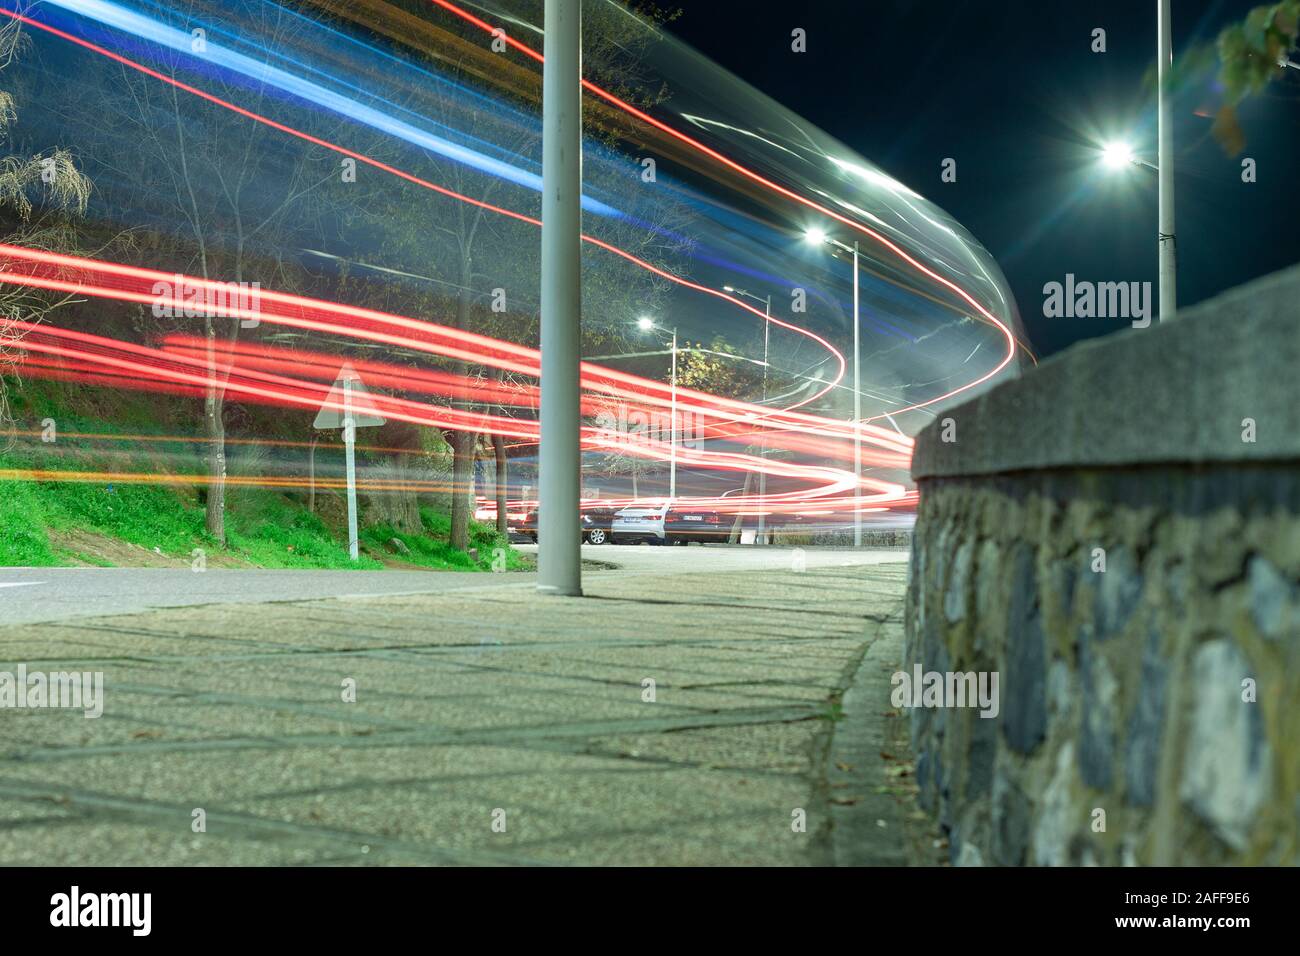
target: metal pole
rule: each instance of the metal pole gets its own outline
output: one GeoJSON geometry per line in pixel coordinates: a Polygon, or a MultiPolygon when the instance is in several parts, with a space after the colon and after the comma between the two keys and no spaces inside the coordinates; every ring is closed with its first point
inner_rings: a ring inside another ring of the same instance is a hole
{"type": "Polygon", "coordinates": [[[854,473],[855,477],[854,498],[854,546],[860,548],[862,543],[861,483],[862,467],[860,426],[861,422],[860,331],[859,242],[855,240],[853,250],[853,305],[854,391],[853,401],[854,427],[854,473]]]}
{"type": "Polygon", "coordinates": [[[581,295],[580,291],[581,165],[581,0],[545,0],[543,107],[543,163],[541,279],[541,376],[539,514],[539,591],[547,594],[581,596],[580,523],[581,466],[579,384],[581,295]]]}
{"type": "Polygon", "coordinates": [[[1159,223],[1158,227],[1160,322],[1174,318],[1176,311],[1176,241],[1175,234],[1173,130],[1168,92],[1166,86],[1172,67],[1171,0],[1158,0],[1158,143],[1159,223]]]}
{"type": "MultiPolygon", "coordinates": [[[[762,402],[765,408],[768,392],[768,374],[771,298],[770,293],[766,301],[766,313],[764,329],[764,360],[762,391],[762,402]]],[[[764,512],[766,489],[766,471],[760,471],[759,480],[759,505],[758,523],[755,544],[766,544],[766,522],[764,512]]],[[[766,451],[765,433],[760,432],[760,457],[765,463],[766,451]]]]}
{"type": "Polygon", "coordinates": [[[675,501],[677,494],[677,367],[677,329],[674,327],[672,339],[671,392],[670,456],[670,502],[675,501]]]}
{"type": "Polygon", "coordinates": [[[343,434],[345,446],[349,547],[350,559],[356,562],[359,558],[358,528],[357,513],[355,463],[355,424],[352,405],[352,379],[346,377],[343,382],[344,409],[343,414],[343,434]]]}

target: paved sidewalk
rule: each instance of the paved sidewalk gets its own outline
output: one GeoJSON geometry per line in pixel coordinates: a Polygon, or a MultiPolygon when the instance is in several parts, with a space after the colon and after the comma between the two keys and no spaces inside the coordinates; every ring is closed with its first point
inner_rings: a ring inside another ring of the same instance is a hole
{"type": "Polygon", "coordinates": [[[252,605],[224,604],[0,629],[0,671],[104,671],[105,705],[99,720],[71,710],[0,710],[0,859],[11,864],[810,864],[907,862],[905,754],[880,755],[881,740],[899,741],[884,675],[898,656],[907,565],[901,561],[808,569],[692,571],[684,548],[681,570],[646,575],[613,571],[589,575],[585,599],[543,598],[516,584],[435,593],[252,605]],[[806,811],[806,833],[792,831],[792,814],[806,811]],[[206,814],[206,833],[191,830],[196,808],[206,814]],[[348,681],[355,681],[356,703],[341,700],[348,681]]]}

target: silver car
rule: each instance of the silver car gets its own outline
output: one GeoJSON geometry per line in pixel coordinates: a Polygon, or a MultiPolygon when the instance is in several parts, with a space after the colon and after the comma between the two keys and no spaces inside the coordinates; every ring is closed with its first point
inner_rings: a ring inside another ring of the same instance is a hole
{"type": "Polygon", "coordinates": [[[667,503],[659,505],[633,505],[618,511],[614,516],[611,527],[611,536],[614,543],[634,543],[647,542],[651,544],[665,544],[665,517],[670,507],[667,503]]]}

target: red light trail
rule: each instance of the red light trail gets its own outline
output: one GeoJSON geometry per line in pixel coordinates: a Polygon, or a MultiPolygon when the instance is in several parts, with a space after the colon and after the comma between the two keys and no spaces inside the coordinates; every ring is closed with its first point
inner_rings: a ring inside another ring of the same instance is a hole
{"type": "MultiPolygon", "coordinates": [[[[130,376],[120,383],[139,388],[160,384],[168,390],[220,387],[246,401],[313,410],[329,402],[327,356],[312,356],[307,367],[315,366],[323,381],[313,381],[233,364],[238,352],[226,351],[215,370],[189,349],[157,349],[52,326],[13,320],[9,327],[19,337],[14,345],[29,353],[72,360],[65,370],[71,374],[95,374],[101,380],[115,375],[130,376]]],[[[259,309],[231,308],[232,318],[250,318],[328,333],[370,339],[409,349],[537,374],[540,357],[536,350],[400,316],[263,289],[259,309]]],[[[158,271],[0,244],[0,282],[77,294],[186,308],[185,290],[218,289],[220,282],[158,271]]],[[[814,487],[765,497],[776,508],[845,493],[853,487],[853,476],[839,469],[804,465],[739,453],[700,450],[678,446],[678,463],[711,469],[761,472],[808,482],[814,487]]],[[[433,405],[376,393],[371,398],[381,415],[415,424],[537,440],[537,422],[433,405]]],[[[673,454],[665,442],[588,426],[583,429],[583,448],[595,451],[619,451],[665,461],[673,454]]],[[[644,401],[648,393],[665,387],[658,383],[583,363],[583,385],[595,385],[602,394],[644,401]]],[[[687,391],[692,407],[716,417],[759,412],[759,407],[687,391]]],[[[881,448],[879,464],[897,467],[902,464],[898,435],[864,427],[862,439],[881,448]]],[[[907,491],[900,485],[864,477],[865,502],[877,505],[901,499],[907,491]]],[[[852,437],[852,425],[801,414],[841,441],[852,437]]],[[[37,375],[62,371],[47,362],[33,366],[37,375]]],[[[420,384],[455,385],[451,377],[434,376],[420,384]]],[[[717,499],[720,508],[744,507],[742,499],[717,499]]],[[[773,447],[782,447],[775,436],[795,437],[774,428],[773,447]]],[[[765,431],[771,418],[751,423],[765,431]]],[[[300,372],[302,363],[288,363],[300,372]]]]}
{"type": "MultiPolygon", "coordinates": [[[[465,195],[358,152],[276,121],[190,85],[77,36],[16,12],[0,8],[0,13],[82,47],[250,120],[372,167],[439,194],[540,228],[540,219],[465,195]]],[[[828,350],[839,366],[837,374],[824,388],[790,407],[795,408],[811,403],[833,389],[843,378],[846,366],[844,356],[827,341],[809,330],[768,315],[753,306],[722,291],[708,287],[670,273],[610,243],[584,234],[583,241],[616,255],[657,276],[678,285],[725,301],[773,324],[809,338],[828,350]]]]}
{"type": "MultiPolygon", "coordinates": [[[[821,454],[859,434],[863,442],[880,449],[867,464],[899,468],[910,458],[911,440],[871,424],[885,413],[855,425],[795,411],[832,390],[844,378],[845,357],[826,340],[809,330],[771,316],[738,298],[669,273],[603,240],[584,235],[584,240],[670,282],[723,300],[773,324],[809,338],[826,348],[838,365],[835,377],[816,393],[781,411],[681,388],[677,396],[680,410],[704,417],[706,437],[737,440],[763,433],[771,446],[821,454]]],[[[526,347],[412,319],[281,293],[264,293],[273,310],[240,316],[237,309],[224,313],[423,351],[536,377],[539,355],[526,347]]],[[[213,383],[194,343],[173,339],[163,351],[112,343],[136,358],[117,360],[101,354],[111,340],[82,339],[82,349],[36,337],[30,345],[31,367],[51,377],[82,376],[100,383],[122,384],[121,375],[149,374],[151,386],[193,396],[213,383]]],[[[1011,363],[1016,345],[1012,331],[970,295],[879,233],[753,171],[584,79],[585,90],[767,189],[844,224],[877,243],[922,274],[957,294],[1006,337],[1008,353],[991,372],[944,395],[888,413],[895,415],[935,404],[987,381],[1011,363]]],[[[20,268],[0,276],[0,281],[142,303],[157,303],[159,294],[139,288],[140,281],[170,282],[175,276],[136,267],[0,246],[0,254],[20,268]]],[[[541,220],[457,192],[386,163],[258,114],[77,36],[10,10],[0,10],[11,18],[79,46],[252,121],[365,164],[433,192],[537,227],[541,220]]],[[[271,372],[337,369],[338,360],[323,355],[242,347],[224,353],[219,372],[229,376],[237,363],[240,374],[216,382],[248,400],[317,407],[327,386],[271,372]]],[[[817,481],[838,476],[816,491],[767,496],[766,501],[820,496],[819,503],[841,503],[834,493],[844,490],[844,472],[719,452],[699,452],[679,447],[679,461],[720,469],[759,471],[817,481]]],[[[383,396],[384,413],[404,420],[536,440],[536,423],[431,406],[383,396]]],[[[593,396],[609,396],[660,408],[668,404],[669,386],[583,362],[581,383],[588,393],[584,411],[597,409],[593,396]]],[[[467,383],[447,373],[374,363],[370,373],[384,376],[379,385],[443,396],[467,383]]],[[[664,460],[670,455],[664,443],[640,438],[634,444],[601,430],[584,429],[584,446],[597,450],[620,450],[664,460]]],[[[486,385],[497,403],[535,408],[536,387],[486,385]]],[[[431,0],[437,6],[490,33],[495,28],[447,0],[431,0]]],[[[898,501],[906,494],[902,486],[863,478],[883,500],[898,501]]],[[[507,35],[510,46],[540,63],[543,55],[507,35]]],[[[185,284],[206,287],[203,281],[184,276],[185,284]]]]}

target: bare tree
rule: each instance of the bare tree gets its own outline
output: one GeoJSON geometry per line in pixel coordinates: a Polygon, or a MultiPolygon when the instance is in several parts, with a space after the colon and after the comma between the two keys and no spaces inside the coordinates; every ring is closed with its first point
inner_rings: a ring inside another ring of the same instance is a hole
{"type": "MultiPolygon", "coordinates": [[[[340,175],[337,154],[295,138],[275,136],[262,124],[190,96],[171,85],[121,67],[119,115],[130,124],[139,149],[119,161],[131,167],[119,170],[136,184],[131,201],[157,203],[156,216],[179,223],[176,266],[201,277],[250,287],[256,284],[291,289],[298,270],[286,269],[283,252],[295,230],[307,221],[307,203],[340,175]]],[[[207,347],[208,382],[201,406],[207,444],[206,530],[221,544],[225,543],[225,487],[227,464],[225,445],[225,386],[230,366],[219,359],[219,352],[239,338],[243,316],[206,313],[200,318],[207,347]]],[[[248,28],[259,37],[267,66],[274,52],[290,48],[305,22],[273,4],[259,4],[240,9],[252,21],[248,28]]],[[[206,81],[210,91],[259,115],[293,121],[282,98],[264,81],[229,82],[220,78],[206,81]]],[[[162,72],[174,80],[193,60],[177,53],[162,72]]],[[[194,1],[177,13],[196,22],[211,10],[194,1]]]]}
{"type": "MultiPolygon", "coordinates": [[[[4,241],[34,249],[65,252],[75,249],[76,233],[73,217],[84,213],[91,194],[91,181],[79,170],[69,149],[55,148],[33,156],[9,155],[0,158],[0,210],[13,226],[4,241]]],[[[7,376],[20,367],[24,329],[16,323],[35,324],[60,307],[75,301],[74,296],[52,294],[18,285],[0,284],[0,373],[0,428],[7,429],[12,425],[7,376]]],[[[0,70],[9,67],[27,45],[19,21],[10,19],[0,26],[0,70]]],[[[13,95],[0,91],[0,141],[6,140],[18,115],[13,95]]]]}

